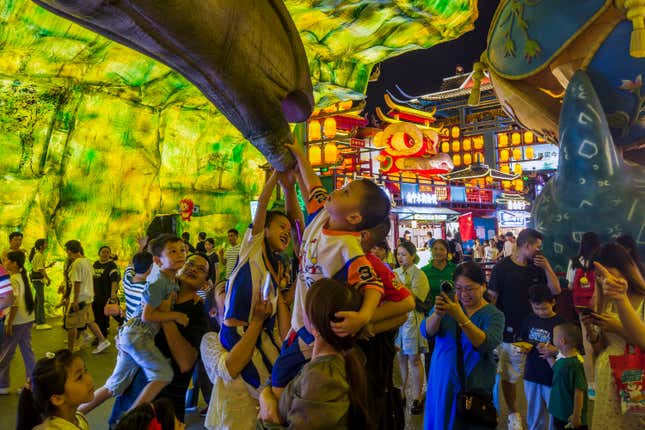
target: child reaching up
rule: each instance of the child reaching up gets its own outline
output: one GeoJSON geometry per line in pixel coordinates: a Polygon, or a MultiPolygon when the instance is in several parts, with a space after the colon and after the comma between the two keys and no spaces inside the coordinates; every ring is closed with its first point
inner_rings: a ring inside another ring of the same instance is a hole
{"type": "MultiPolygon", "coordinates": [[[[241,242],[238,263],[229,278],[227,287],[224,318],[220,334],[221,345],[229,352],[246,337],[258,300],[267,301],[270,315],[263,323],[263,329],[257,338],[256,347],[251,358],[240,373],[240,377],[246,384],[251,397],[257,398],[257,394],[252,395],[270,376],[272,366],[280,352],[279,347],[290,328],[290,313],[282,292],[286,288],[287,271],[281,259],[281,253],[285,252],[291,240],[292,220],[300,219],[302,215],[298,205],[294,182],[286,175],[274,171],[268,179],[261,193],[252,224],[241,242]],[[273,190],[279,180],[284,191],[286,214],[278,211],[267,211],[273,190]],[[274,328],[277,323],[279,335],[277,337],[274,328]]],[[[227,421],[231,411],[221,411],[219,415],[227,421]]],[[[234,409],[239,412],[239,405],[234,409]]]]}
{"type": "Polygon", "coordinates": [[[291,321],[291,330],[272,371],[272,387],[282,388],[294,377],[310,357],[313,338],[304,325],[304,306],[307,290],[316,281],[323,278],[333,278],[362,292],[363,298],[361,307],[356,311],[343,311],[336,315],[337,320],[331,324],[334,331],[339,336],[353,335],[370,322],[382,296],[382,285],[369,261],[365,256],[360,243],[360,232],[382,223],[389,214],[390,202],[385,192],[374,183],[364,179],[352,181],[341,189],[328,193],[306,158],[302,148],[298,145],[288,145],[297,162],[297,176],[301,190],[309,192],[307,207],[310,220],[303,234],[300,252],[300,269],[296,282],[295,299],[291,321]]]}
{"type": "Polygon", "coordinates": [[[170,311],[171,304],[179,288],[175,280],[176,273],[183,265],[186,259],[186,252],[183,240],[170,234],[163,234],[149,243],[154,262],[161,268],[156,280],[149,280],[144,290],[138,310],[119,331],[118,340],[119,351],[115,368],[103,387],[96,391],[94,399],[78,408],[86,414],[112,396],[120,395],[132,382],[139,366],[145,372],[148,382],[131,407],[134,408],[142,403],[152,401],[173,378],[173,371],[168,361],[155,345],[154,338],[158,331],[162,322],[174,321],[184,326],[188,325],[189,319],[184,313],[170,311]]]}
{"type": "Polygon", "coordinates": [[[33,428],[35,430],[44,430],[67,429],[89,430],[89,425],[85,417],[77,408],[81,404],[92,400],[94,393],[94,381],[88,372],[82,359],[66,348],[53,354],[49,352],[47,357],[39,360],[36,364],[32,373],[31,384],[32,396],[37,408],[41,411],[45,418],[43,423],[33,428]]]}
{"type": "Polygon", "coordinates": [[[572,323],[565,323],[553,327],[554,344],[564,357],[557,360],[553,356],[546,358],[553,370],[553,379],[548,408],[549,412],[553,417],[555,430],[572,429],[586,430],[588,422],[587,417],[587,385],[583,365],[580,360],[577,347],[581,342],[581,336],[580,329],[572,323]]]}

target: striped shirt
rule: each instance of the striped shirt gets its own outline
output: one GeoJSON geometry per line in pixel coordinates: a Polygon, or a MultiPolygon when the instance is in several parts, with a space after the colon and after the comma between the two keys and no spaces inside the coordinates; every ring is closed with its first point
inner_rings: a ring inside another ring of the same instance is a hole
{"type": "Polygon", "coordinates": [[[125,270],[122,282],[126,305],[126,321],[130,319],[134,315],[135,315],[140,305],[141,299],[146,283],[145,281],[139,282],[134,282],[133,279],[135,275],[133,267],[129,266],[125,270]]]}
{"type": "Polygon", "coordinates": [[[239,243],[237,244],[226,248],[224,257],[226,262],[226,267],[225,278],[228,279],[233,271],[238,260],[238,257],[240,252],[240,248],[241,244],[239,243]]]}
{"type": "MultiPolygon", "coordinates": [[[[10,276],[6,270],[0,264],[0,295],[5,296],[3,295],[8,295],[13,293],[13,288],[10,280],[10,276]]],[[[0,309],[0,319],[4,317],[3,311],[0,309]]],[[[8,309],[7,312],[8,314],[8,309]]]]}

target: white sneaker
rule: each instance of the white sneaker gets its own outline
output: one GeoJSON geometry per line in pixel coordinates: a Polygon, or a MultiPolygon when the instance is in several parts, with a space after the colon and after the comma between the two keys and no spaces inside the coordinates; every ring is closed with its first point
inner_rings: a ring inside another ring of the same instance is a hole
{"type": "Polygon", "coordinates": [[[102,352],[106,349],[111,345],[111,342],[109,340],[105,339],[103,342],[99,343],[97,347],[92,351],[92,354],[98,354],[102,352]]]}
{"type": "Polygon", "coordinates": [[[37,330],[45,330],[52,329],[52,326],[47,324],[39,324],[35,326],[36,331],[37,330]]]}
{"type": "Polygon", "coordinates": [[[508,430],[523,430],[523,426],[522,419],[521,415],[517,412],[508,415],[508,430]]]}

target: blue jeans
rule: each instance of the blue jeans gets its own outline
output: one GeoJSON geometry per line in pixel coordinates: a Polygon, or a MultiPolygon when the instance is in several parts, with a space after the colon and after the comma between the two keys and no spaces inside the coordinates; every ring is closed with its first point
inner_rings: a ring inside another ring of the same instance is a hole
{"type": "Polygon", "coordinates": [[[42,280],[33,280],[32,283],[36,293],[35,298],[35,322],[37,325],[44,324],[46,322],[44,305],[45,301],[44,290],[44,284],[42,280]]]}
{"type": "Polygon", "coordinates": [[[118,341],[119,351],[116,364],[112,374],[105,383],[105,387],[115,396],[123,393],[126,388],[130,386],[139,368],[143,370],[149,382],[154,381],[170,382],[173,377],[173,371],[168,359],[162,354],[155,344],[154,339],[155,334],[148,329],[143,323],[138,325],[125,325],[120,329],[118,341]]]}

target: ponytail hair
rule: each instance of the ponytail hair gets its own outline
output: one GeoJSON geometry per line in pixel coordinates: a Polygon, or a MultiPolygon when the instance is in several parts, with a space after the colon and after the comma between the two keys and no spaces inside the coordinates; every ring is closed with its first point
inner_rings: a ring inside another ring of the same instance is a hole
{"type": "Polygon", "coordinates": [[[149,403],[144,403],[133,409],[121,417],[114,428],[114,430],[136,430],[154,428],[151,423],[156,420],[162,430],[174,430],[175,426],[175,413],[173,405],[169,399],[162,398],[149,403]]]}
{"type": "Polygon", "coordinates": [[[7,259],[17,264],[20,270],[20,274],[22,278],[24,284],[24,288],[23,297],[24,295],[26,309],[28,313],[32,313],[34,311],[35,305],[33,296],[27,273],[24,266],[26,257],[25,253],[21,251],[12,251],[7,254],[7,259]]]}
{"type": "Polygon", "coordinates": [[[74,360],[77,356],[72,353],[69,349],[62,349],[53,354],[47,353],[47,357],[38,360],[31,374],[31,383],[32,397],[37,407],[45,417],[49,417],[56,413],[56,408],[51,404],[50,399],[53,395],[59,395],[65,393],[65,385],[67,378],[68,370],[74,360]]]}
{"type": "Polygon", "coordinates": [[[335,334],[331,327],[331,322],[341,321],[334,315],[340,311],[358,311],[362,303],[362,298],[356,290],[348,287],[333,279],[325,278],[315,282],[308,290],[305,301],[305,308],[308,319],[325,341],[338,352],[343,353],[345,358],[346,376],[350,387],[349,394],[350,401],[349,416],[349,428],[369,429],[370,425],[367,407],[367,383],[364,362],[359,358],[359,354],[355,347],[355,338],[351,336],[341,337],[335,334]]]}
{"type": "Polygon", "coordinates": [[[46,243],[46,239],[42,238],[36,240],[34,245],[30,251],[29,257],[28,259],[31,264],[36,252],[42,248],[46,243]]]}

